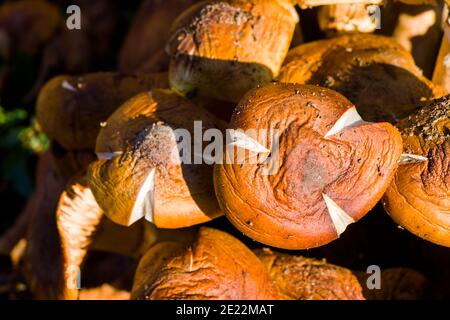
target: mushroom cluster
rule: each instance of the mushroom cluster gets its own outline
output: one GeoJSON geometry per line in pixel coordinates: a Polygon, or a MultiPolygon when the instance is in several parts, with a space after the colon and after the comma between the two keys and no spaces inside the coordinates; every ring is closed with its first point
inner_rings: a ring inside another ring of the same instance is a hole
{"type": "MultiPolygon", "coordinates": [[[[143,0],[119,51],[117,70],[74,74],[70,69],[38,86],[35,105],[37,125],[51,141],[51,148],[40,156],[35,191],[14,226],[0,240],[0,255],[9,256],[14,269],[20,271],[34,299],[246,299],[343,300],[423,298],[430,283],[427,277],[409,267],[383,270],[382,291],[372,292],[367,286],[369,276],[365,272],[373,253],[345,245],[349,242],[364,244],[369,236],[388,237],[397,225],[430,242],[450,248],[450,96],[441,82],[428,80],[416,62],[412,42],[405,47],[402,36],[374,35],[379,26],[373,11],[380,3],[376,0],[361,1],[289,0],[173,0],[167,1],[143,0]],[[383,209],[393,219],[384,225],[363,218],[368,214],[383,219],[383,209]],[[335,249],[355,258],[350,263],[329,253],[335,249]],[[318,28],[305,23],[314,14],[318,28]],[[404,293],[403,288],[414,288],[418,294],[404,293]]],[[[60,14],[51,10],[57,5],[41,0],[33,10],[23,8],[30,0],[0,5],[0,50],[3,32],[17,47],[35,51],[57,33],[60,14]],[[22,12],[37,29],[26,38],[23,30],[14,29],[11,21],[22,12]]],[[[392,266],[389,256],[379,264],[392,266]]],[[[41,77],[47,80],[49,73],[43,69],[41,77]]]]}

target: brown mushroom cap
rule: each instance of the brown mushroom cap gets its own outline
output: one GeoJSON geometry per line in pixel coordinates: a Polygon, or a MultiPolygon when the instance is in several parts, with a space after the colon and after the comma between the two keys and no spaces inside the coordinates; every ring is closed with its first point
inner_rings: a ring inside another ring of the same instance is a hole
{"type": "Polygon", "coordinates": [[[278,130],[279,150],[275,149],[270,135],[261,135],[255,140],[273,155],[254,164],[254,151],[239,160],[240,152],[235,152],[230,161],[215,165],[214,179],[216,192],[220,205],[231,222],[242,232],[253,239],[268,245],[289,249],[300,249],[316,247],[336,239],[344,231],[348,224],[357,221],[369,211],[381,197],[392,179],[402,150],[401,138],[396,128],[387,123],[368,123],[361,120],[354,107],[345,97],[331,90],[314,86],[287,84],[270,84],[249,92],[237,107],[230,124],[231,129],[250,130],[278,130]]]}
{"type": "Polygon", "coordinates": [[[110,219],[119,224],[130,225],[144,216],[159,228],[175,228],[186,227],[208,221],[222,214],[214,194],[212,174],[212,167],[205,164],[190,164],[182,162],[179,156],[177,143],[174,130],[179,129],[187,130],[192,136],[191,146],[194,153],[194,121],[202,121],[203,129],[215,128],[213,118],[205,111],[199,108],[184,98],[168,90],[156,89],[148,93],[140,94],[123,105],[109,118],[98,136],[96,152],[101,160],[92,164],[89,171],[90,179],[89,184],[99,204],[110,219]]]}
{"type": "Polygon", "coordinates": [[[155,74],[135,76],[125,76],[115,73],[104,72],[89,74],[82,76],[58,76],[49,81],[42,89],[37,100],[36,111],[37,119],[43,130],[49,138],[58,142],[64,149],[73,150],[94,149],[96,138],[103,122],[126,100],[143,91],[149,90],[153,87],[167,87],[167,79],[165,74],[155,74]]]}
{"type": "Polygon", "coordinates": [[[362,293],[362,289],[356,277],[350,270],[321,261],[314,259],[279,253],[265,248],[256,250],[254,252],[267,268],[270,276],[282,297],[286,299],[305,300],[364,300],[362,293]]]}
{"type": "Polygon", "coordinates": [[[450,95],[433,102],[430,106],[424,108],[398,123],[398,127],[402,134],[405,153],[419,156],[419,158],[400,166],[392,183],[385,194],[384,201],[384,207],[394,221],[416,235],[426,240],[445,246],[450,247],[450,95]]]}
{"type": "Polygon", "coordinates": [[[271,81],[273,77],[277,76],[282,63],[287,53],[299,17],[289,0],[218,0],[210,2],[205,1],[192,7],[180,16],[175,24],[175,30],[168,44],[168,48],[171,59],[169,71],[169,78],[171,86],[174,90],[185,95],[196,94],[225,101],[237,102],[247,91],[261,84],[271,81]]]}
{"type": "Polygon", "coordinates": [[[155,226],[144,220],[134,224],[130,227],[124,227],[114,223],[105,217],[104,213],[98,205],[91,191],[87,185],[87,179],[84,172],[80,172],[69,182],[61,196],[56,211],[56,217],[58,229],[61,240],[64,274],[64,283],[62,295],[65,299],[76,299],[79,293],[81,298],[86,295],[91,297],[97,294],[101,297],[105,294],[123,293],[107,286],[104,293],[100,288],[93,289],[88,292],[80,292],[72,287],[77,271],[81,268],[89,252],[100,251],[112,253],[133,258],[137,260],[157,241],[190,241],[194,236],[194,230],[187,229],[183,230],[178,229],[173,231],[167,230],[157,230],[155,226]]]}
{"type": "Polygon", "coordinates": [[[165,299],[238,300],[277,299],[277,294],[263,265],[253,253],[237,239],[221,231],[203,227],[199,231],[196,241],[190,244],[175,242],[167,242],[159,243],[149,250],[142,259],[137,269],[131,296],[132,299],[158,300],[165,299]]]}
{"type": "Polygon", "coordinates": [[[278,80],[282,82],[305,84],[315,84],[335,90],[347,97],[357,108],[363,119],[370,121],[387,121],[394,123],[412,113],[417,107],[442,94],[441,89],[436,87],[422,75],[421,71],[414,63],[413,57],[394,40],[383,36],[354,34],[339,37],[327,40],[321,40],[301,45],[290,51],[280,72],[278,80]]]}

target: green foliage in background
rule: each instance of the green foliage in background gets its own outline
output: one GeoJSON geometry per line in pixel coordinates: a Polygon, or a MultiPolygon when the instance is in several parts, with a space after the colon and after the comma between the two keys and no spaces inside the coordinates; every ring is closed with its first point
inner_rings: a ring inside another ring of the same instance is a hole
{"type": "Polygon", "coordinates": [[[37,128],[36,122],[33,118],[30,123],[28,112],[26,110],[18,108],[13,110],[7,111],[0,105],[0,179],[11,184],[16,192],[25,197],[29,196],[32,191],[32,180],[27,170],[28,159],[34,154],[39,154],[45,151],[49,146],[49,142],[45,135],[37,128]]]}

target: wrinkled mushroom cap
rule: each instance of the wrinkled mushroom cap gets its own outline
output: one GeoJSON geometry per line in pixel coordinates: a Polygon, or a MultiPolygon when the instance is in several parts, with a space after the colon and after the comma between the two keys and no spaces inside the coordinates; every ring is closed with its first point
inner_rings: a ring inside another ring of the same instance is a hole
{"type": "Polygon", "coordinates": [[[143,91],[149,90],[153,87],[166,87],[167,82],[164,74],[155,74],[135,76],[125,76],[115,73],[104,72],[89,74],[82,76],[58,76],[49,81],[42,89],[37,100],[36,111],[37,119],[45,134],[51,139],[57,141],[65,150],[73,150],[94,149],[96,138],[101,128],[101,124],[126,100],[143,91]]]}
{"type": "MultiPolygon", "coordinates": [[[[402,149],[401,137],[395,127],[386,123],[370,123],[362,121],[352,104],[340,94],[331,90],[314,86],[283,84],[270,84],[249,92],[236,109],[230,124],[231,129],[250,130],[268,130],[269,134],[261,134],[255,139],[261,150],[255,149],[239,160],[240,152],[234,152],[230,161],[215,165],[214,179],[216,192],[220,205],[231,222],[242,232],[253,239],[268,245],[289,249],[302,249],[320,246],[338,238],[348,225],[364,216],[380,199],[393,177],[402,149]],[[255,162],[250,160],[258,153],[263,154],[266,150],[270,151],[270,155],[255,162]]],[[[246,148],[245,143],[237,143],[233,150],[246,148]]]]}
{"type": "Polygon", "coordinates": [[[277,79],[282,82],[304,84],[315,84],[335,90],[347,97],[357,108],[363,119],[370,121],[386,121],[394,123],[412,113],[419,106],[442,94],[441,89],[436,87],[422,75],[421,71],[414,63],[413,57],[392,38],[366,34],[353,34],[326,40],[320,40],[301,45],[291,50],[288,55],[277,79]]]}
{"type": "MultiPolygon", "coordinates": [[[[174,129],[186,130],[192,135],[191,143],[194,144],[194,121],[202,121],[203,129],[214,128],[213,120],[206,111],[200,109],[184,98],[168,90],[154,90],[139,95],[130,100],[121,107],[108,119],[97,140],[97,154],[101,160],[93,163],[89,171],[89,184],[99,204],[111,220],[122,225],[129,225],[144,217],[161,228],[175,228],[186,227],[208,221],[222,214],[219,208],[214,194],[212,176],[212,167],[205,164],[189,164],[181,161],[174,129]]],[[[196,152],[191,144],[191,151],[196,152]]]]}
{"type": "Polygon", "coordinates": [[[263,265],[253,253],[237,239],[221,231],[204,227],[199,230],[197,238],[193,243],[189,244],[177,242],[163,242],[156,245],[149,250],[141,260],[137,269],[131,299],[158,300],[165,299],[236,300],[242,300],[277,299],[277,294],[263,265]]]}
{"type": "Polygon", "coordinates": [[[304,300],[364,300],[362,293],[362,288],[356,277],[350,270],[318,260],[299,256],[293,256],[276,252],[266,248],[253,251],[266,267],[272,280],[280,293],[281,296],[287,299],[304,300]]]}
{"type": "Polygon", "coordinates": [[[271,81],[273,77],[277,75],[288,50],[298,18],[297,14],[292,4],[285,0],[223,0],[199,3],[180,16],[175,24],[174,32],[168,44],[168,51],[171,57],[169,76],[171,87],[175,90],[185,95],[191,95],[196,94],[226,101],[237,102],[247,91],[256,86],[271,81]]]}
{"type": "Polygon", "coordinates": [[[392,183],[388,189],[384,198],[384,207],[394,221],[416,235],[426,240],[445,246],[450,247],[450,99],[449,95],[433,102],[430,106],[424,108],[399,122],[398,127],[402,134],[405,153],[419,156],[418,160],[401,165],[398,170],[392,183]]]}

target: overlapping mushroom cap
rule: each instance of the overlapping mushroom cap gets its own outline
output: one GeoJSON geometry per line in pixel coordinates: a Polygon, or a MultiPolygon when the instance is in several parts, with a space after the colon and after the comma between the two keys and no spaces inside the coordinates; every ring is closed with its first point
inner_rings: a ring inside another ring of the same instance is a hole
{"type": "Polygon", "coordinates": [[[278,80],[282,82],[305,84],[315,84],[335,90],[347,97],[356,107],[364,119],[370,121],[386,121],[394,123],[407,116],[421,105],[442,94],[441,89],[436,87],[422,75],[421,71],[414,63],[414,58],[393,39],[381,36],[353,34],[326,40],[320,40],[301,45],[290,51],[280,72],[278,80]]]}
{"type": "Polygon", "coordinates": [[[260,135],[254,138],[242,136],[231,144],[232,148],[227,148],[227,155],[234,150],[229,160],[215,166],[214,178],[216,193],[220,205],[231,222],[246,235],[264,244],[287,249],[302,249],[320,246],[337,238],[349,224],[358,220],[368,212],[382,196],[393,176],[402,151],[401,137],[395,127],[386,123],[370,123],[362,121],[355,108],[345,97],[331,90],[314,86],[285,84],[270,84],[249,92],[236,108],[230,125],[233,130],[267,130],[275,134],[260,135]],[[248,153],[241,159],[243,153],[234,151],[247,148],[248,153]],[[255,153],[260,153],[260,160],[255,162],[255,153]]]}
{"type": "Polygon", "coordinates": [[[317,260],[300,256],[293,256],[276,252],[266,248],[254,251],[266,267],[272,280],[279,291],[282,298],[300,300],[364,300],[362,293],[362,288],[356,277],[350,270],[327,263],[324,261],[317,260]]]}
{"type": "Polygon", "coordinates": [[[196,151],[194,129],[196,120],[200,125],[200,129],[215,129],[214,118],[206,112],[182,97],[168,90],[155,90],[138,95],[123,105],[107,120],[98,137],[96,151],[100,159],[91,165],[89,171],[89,185],[99,204],[111,220],[122,225],[129,225],[144,217],[162,228],[181,228],[208,221],[222,214],[214,194],[212,175],[212,167],[203,163],[197,164],[191,158],[181,157],[175,129],[187,133],[191,139],[185,141],[193,156],[196,151]]]}
{"type": "Polygon", "coordinates": [[[131,296],[132,299],[158,300],[164,299],[239,300],[277,299],[278,295],[263,265],[253,253],[243,244],[238,240],[222,231],[203,227],[199,231],[195,241],[191,243],[181,242],[163,242],[156,245],[147,252],[140,262],[136,272],[135,280],[131,296]]]}
{"type": "Polygon", "coordinates": [[[282,63],[286,55],[299,17],[289,0],[219,0],[217,1],[205,1],[195,5],[187,10],[175,22],[174,32],[168,44],[168,50],[171,57],[169,72],[169,78],[171,86],[174,90],[186,95],[198,94],[204,96],[226,101],[237,102],[249,90],[261,84],[271,81],[273,77],[277,76],[282,63]]]}
{"type": "Polygon", "coordinates": [[[65,150],[73,150],[94,149],[96,138],[104,121],[124,102],[133,96],[143,91],[149,90],[154,87],[168,87],[166,74],[154,74],[135,76],[126,76],[115,73],[101,72],[79,76],[58,76],[49,81],[40,92],[36,106],[37,119],[45,134],[51,139],[57,141],[65,150]]]}
{"type": "Polygon", "coordinates": [[[384,198],[384,206],[391,217],[399,224],[418,236],[435,243],[450,247],[450,96],[446,96],[399,122],[398,127],[402,134],[404,146],[404,153],[413,155],[399,168],[392,183],[388,189],[384,198]]]}

